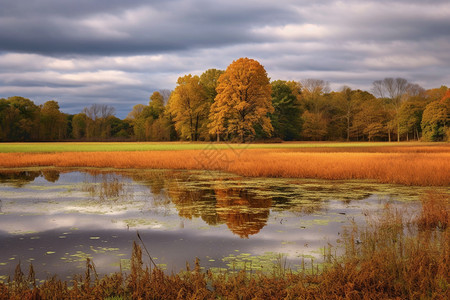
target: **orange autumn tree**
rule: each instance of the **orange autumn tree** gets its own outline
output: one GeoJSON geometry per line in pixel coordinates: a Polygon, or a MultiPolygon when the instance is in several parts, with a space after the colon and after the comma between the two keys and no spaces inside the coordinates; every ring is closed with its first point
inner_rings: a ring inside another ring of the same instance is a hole
{"type": "Polygon", "coordinates": [[[255,126],[259,125],[264,132],[270,135],[273,130],[268,114],[274,111],[271,101],[271,86],[270,81],[264,68],[258,61],[247,58],[240,58],[229,65],[225,72],[220,77],[218,81],[217,92],[218,93],[211,107],[209,130],[210,133],[217,136],[218,141],[221,135],[225,135],[228,138],[239,138],[242,143],[247,139],[255,136],[255,126]]]}

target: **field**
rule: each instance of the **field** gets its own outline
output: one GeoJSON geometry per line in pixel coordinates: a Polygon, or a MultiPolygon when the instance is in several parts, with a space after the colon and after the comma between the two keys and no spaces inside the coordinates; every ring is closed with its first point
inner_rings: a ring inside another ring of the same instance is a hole
{"type": "Polygon", "coordinates": [[[243,176],[335,179],[369,179],[384,183],[427,186],[450,186],[450,144],[402,143],[293,143],[271,144],[240,144],[172,143],[44,143],[37,144],[0,144],[0,166],[6,168],[41,167],[47,166],[64,167],[124,168],[189,169],[219,170],[238,174],[243,176]]]}
{"type": "Polygon", "coordinates": [[[418,142],[398,143],[374,142],[351,142],[347,143],[331,142],[289,142],[269,144],[238,144],[216,143],[211,144],[198,142],[197,143],[183,142],[123,142],[118,143],[114,142],[79,142],[47,143],[0,143],[0,153],[35,153],[58,152],[98,152],[121,151],[163,151],[198,150],[202,150],[211,145],[216,149],[237,149],[306,149],[337,149],[341,148],[348,149],[374,148],[374,150],[381,147],[385,149],[390,148],[395,149],[402,148],[407,149],[413,147],[418,147],[421,149],[433,149],[440,146],[448,146],[446,150],[450,151],[450,147],[445,143],[422,143],[418,142]]]}

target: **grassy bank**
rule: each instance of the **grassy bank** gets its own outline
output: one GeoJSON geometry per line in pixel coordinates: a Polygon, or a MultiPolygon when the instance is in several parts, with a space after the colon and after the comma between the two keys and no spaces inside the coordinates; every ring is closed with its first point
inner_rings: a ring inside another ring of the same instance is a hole
{"type": "Polygon", "coordinates": [[[443,143],[432,143],[410,142],[395,143],[375,142],[289,142],[270,144],[253,143],[245,144],[221,143],[203,143],[199,142],[195,143],[187,142],[50,142],[38,142],[34,143],[0,143],[0,153],[38,153],[61,152],[100,152],[123,151],[166,151],[189,150],[202,150],[208,148],[220,149],[224,150],[229,149],[296,149],[330,149],[339,148],[348,149],[352,148],[359,149],[367,148],[376,151],[376,148],[392,148],[393,151],[399,151],[399,148],[420,147],[427,147],[428,151],[432,151],[438,147],[446,147],[450,152],[450,145],[443,143]]]}
{"type": "Polygon", "coordinates": [[[297,273],[278,267],[270,274],[246,270],[236,273],[215,273],[202,271],[198,262],[194,266],[179,274],[166,274],[150,264],[144,265],[142,251],[138,245],[134,245],[131,260],[131,270],[129,274],[120,272],[99,278],[92,261],[87,260],[85,275],[74,276],[72,282],[62,282],[55,277],[38,286],[34,279],[34,271],[31,266],[28,275],[24,274],[18,265],[13,279],[5,283],[0,283],[0,299],[423,299],[447,299],[449,288],[448,276],[450,269],[449,216],[450,194],[429,193],[422,198],[422,211],[414,216],[407,212],[388,206],[380,214],[368,216],[367,226],[350,226],[343,236],[340,246],[343,251],[341,256],[334,256],[332,247],[324,254],[328,262],[325,268],[308,267],[297,273]]]}

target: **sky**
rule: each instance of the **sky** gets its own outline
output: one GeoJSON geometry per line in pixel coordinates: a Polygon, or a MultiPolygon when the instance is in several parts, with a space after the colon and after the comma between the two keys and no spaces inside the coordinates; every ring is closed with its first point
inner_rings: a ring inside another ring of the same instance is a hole
{"type": "Polygon", "coordinates": [[[332,90],[338,90],[344,86],[371,91],[373,81],[389,77],[402,77],[427,89],[450,84],[450,2],[446,0],[375,0],[371,1],[293,0],[103,0],[0,0],[0,97],[24,96],[40,105],[49,100],[57,100],[63,112],[75,114],[91,104],[105,104],[115,107],[117,116],[124,119],[135,104],[148,104],[150,95],[157,90],[175,88],[177,78],[189,74],[200,75],[209,68],[224,69],[240,56],[258,60],[265,68],[271,80],[300,80],[310,78],[321,79],[329,82],[332,90]]]}

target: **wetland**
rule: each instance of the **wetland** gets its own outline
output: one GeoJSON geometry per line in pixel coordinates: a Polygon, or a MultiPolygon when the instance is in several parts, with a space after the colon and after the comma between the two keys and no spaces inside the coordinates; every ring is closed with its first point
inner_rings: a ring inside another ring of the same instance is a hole
{"type": "Polygon", "coordinates": [[[64,280],[83,272],[86,265],[86,258],[92,258],[99,273],[104,274],[129,270],[133,241],[137,241],[137,231],[156,264],[169,273],[176,273],[186,268],[186,263],[198,257],[203,268],[217,271],[246,269],[270,272],[280,264],[294,271],[312,260],[318,262],[324,260],[325,248],[338,250],[340,239],[353,223],[362,224],[367,216],[389,204],[408,207],[408,212],[414,214],[420,204],[419,197],[430,188],[378,183],[365,180],[334,180],[279,178],[251,178],[215,171],[158,170],[68,169],[43,168],[43,169],[0,170],[0,264],[0,282],[13,275],[17,264],[33,264],[38,279],[44,280],[55,274],[64,280]]]}

